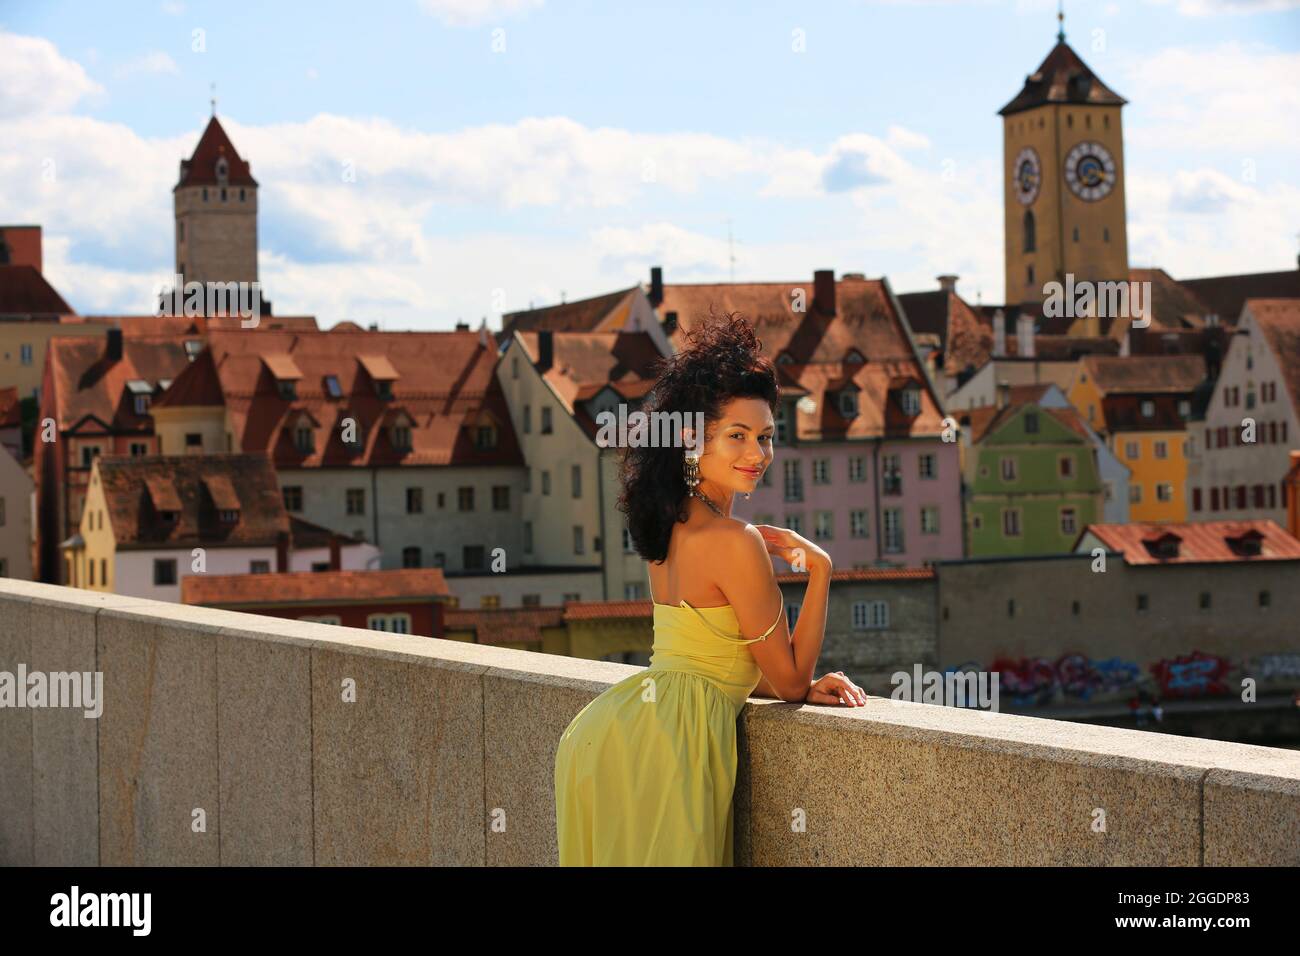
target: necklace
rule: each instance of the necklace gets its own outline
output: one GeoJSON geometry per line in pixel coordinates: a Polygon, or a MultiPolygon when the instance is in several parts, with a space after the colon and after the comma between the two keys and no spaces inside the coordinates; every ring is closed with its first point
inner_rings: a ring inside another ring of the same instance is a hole
{"type": "Polygon", "coordinates": [[[697,498],[705,503],[708,508],[720,517],[727,517],[714,503],[711,499],[693,487],[690,492],[690,495],[697,498]]]}

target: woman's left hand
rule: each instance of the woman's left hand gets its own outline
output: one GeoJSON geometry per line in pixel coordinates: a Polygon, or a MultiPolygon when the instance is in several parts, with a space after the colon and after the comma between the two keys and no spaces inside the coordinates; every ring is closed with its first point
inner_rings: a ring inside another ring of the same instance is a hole
{"type": "Polygon", "coordinates": [[[861,688],[846,677],[842,672],[838,671],[825,675],[811,684],[809,692],[805,699],[805,703],[833,705],[840,704],[846,706],[861,706],[866,704],[867,697],[861,688]]]}

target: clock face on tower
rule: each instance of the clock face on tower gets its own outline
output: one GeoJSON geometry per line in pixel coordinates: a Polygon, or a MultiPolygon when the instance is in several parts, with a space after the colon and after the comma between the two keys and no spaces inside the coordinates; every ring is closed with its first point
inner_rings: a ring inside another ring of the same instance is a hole
{"type": "Polygon", "coordinates": [[[1034,149],[1027,147],[1018,152],[1013,168],[1013,172],[1017,197],[1020,203],[1027,206],[1033,203],[1038,194],[1041,181],[1041,167],[1038,155],[1034,149]]]}
{"type": "Polygon", "coordinates": [[[1085,141],[1074,146],[1065,159],[1064,174],[1068,186],[1075,195],[1086,201],[1100,200],[1110,193],[1116,181],[1116,164],[1108,150],[1101,143],[1085,141]]]}

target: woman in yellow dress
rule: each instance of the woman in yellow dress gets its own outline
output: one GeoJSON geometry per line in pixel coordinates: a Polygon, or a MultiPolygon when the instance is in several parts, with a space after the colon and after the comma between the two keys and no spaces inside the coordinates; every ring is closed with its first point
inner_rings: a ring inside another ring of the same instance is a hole
{"type": "Polygon", "coordinates": [[[703,413],[704,437],[683,429],[684,447],[631,447],[624,452],[622,508],[637,552],[647,560],[653,605],[654,643],[649,667],[608,688],[573,717],[557,747],[554,776],[560,866],[733,865],[732,803],[737,764],[736,721],[748,695],[774,697],[787,701],[858,706],[867,702],[862,690],[840,672],[811,679],[824,637],[831,560],[821,548],[788,529],[751,525],[730,516],[733,494],[750,494],[772,462],[777,377],[748,324],[740,318],[702,325],[667,363],[643,411],[675,413],[690,422],[703,413]],[[808,573],[807,588],[793,635],[789,630],[771,556],[808,573]]]}

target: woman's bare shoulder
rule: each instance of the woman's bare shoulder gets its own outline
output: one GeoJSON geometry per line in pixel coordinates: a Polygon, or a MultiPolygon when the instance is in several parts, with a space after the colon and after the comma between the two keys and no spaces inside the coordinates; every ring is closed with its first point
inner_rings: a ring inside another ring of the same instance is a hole
{"type": "Polygon", "coordinates": [[[755,547],[765,554],[766,550],[762,536],[754,525],[750,524],[739,518],[717,518],[701,526],[696,533],[698,541],[731,553],[752,551],[755,547]]]}

